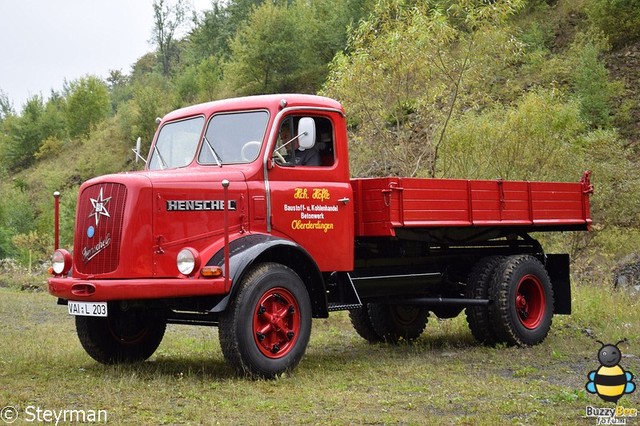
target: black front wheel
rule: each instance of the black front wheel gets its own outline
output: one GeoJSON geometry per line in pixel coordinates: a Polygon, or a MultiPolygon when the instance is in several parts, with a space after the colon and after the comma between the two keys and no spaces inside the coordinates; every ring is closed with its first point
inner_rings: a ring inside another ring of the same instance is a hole
{"type": "Polygon", "coordinates": [[[219,337],[222,351],[228,362],[234,366],[239,373],[260,378],[273,378],[282,373],[293,370],[300,361],[306,350],[311,330],[311,304],[309,295],[303,282],[295,272],[286,266],[275,263],[266,263],[255,266],[241,281],[239,290],[227,310],[221,315],[219,325],[219,337]]]}
{"type": "Polygon", "coordinates": [[[144,361],[152,355],[161,343],[166,329],[166,318],[151,311],[140,308],[133,308],[125,310],[121,309],[116,305],[109,305],[109,317],[96,317],[76,316],[76,330],[81,344],[87,353],[95,360],[104,364],[131,363],[144,361]]]}

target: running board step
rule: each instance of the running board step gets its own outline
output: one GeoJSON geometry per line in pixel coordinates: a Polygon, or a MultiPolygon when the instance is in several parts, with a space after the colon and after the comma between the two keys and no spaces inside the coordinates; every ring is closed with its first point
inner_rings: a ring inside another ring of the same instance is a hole
{"type": "Polygon", "coordinates": [[[329,303],[328,306],[328,311],[331,312],[347,310],[353,310],[362,308],[362,304],[347,304],[333,303],[329,303]]]}

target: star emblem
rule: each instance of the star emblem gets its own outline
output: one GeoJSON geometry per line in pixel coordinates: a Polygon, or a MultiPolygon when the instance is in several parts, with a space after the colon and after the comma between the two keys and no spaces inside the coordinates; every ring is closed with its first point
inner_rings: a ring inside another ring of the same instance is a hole
{"type": "Polygon", "coordinates": [[[93,211],[89,214],[89,218],[93,216],[95,217],[95,221],[96,227],[98,226],[100,217],[102,216],[111,217],[106,207],[112,197],[109,197],[105,199],[103,197],[103,188],[101,188],[98,196],[96,199],[90,198],[93,207],[93,211]]]}

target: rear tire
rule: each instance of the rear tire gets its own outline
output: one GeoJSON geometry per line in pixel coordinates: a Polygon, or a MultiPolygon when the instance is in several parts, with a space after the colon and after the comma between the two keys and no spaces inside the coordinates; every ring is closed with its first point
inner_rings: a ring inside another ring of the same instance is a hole
{"type": "Polygon", "coordinates": [[[265,263],[257,266],[249,272],[241,282],[238,292],[225,312],[221,315],[219,325],[219,335],[222,351],[226,359],[241,374],[259,378],[273,378],[280,374],[293,370],[299,363],[306,350],[311,330],[311,304],[309,295],[303,282],[295,272],[284,265],[273,263],[265,263]]]}
{"type": "Polygon", "coordinates": [[[363,304],[362,308],[351,310],[349,312],[349,316],[353,327],[358,334],[370,343],[379,343],[384,340],[377,333],[373,327],[369,314],[367,304],[363,304]]]}
{"type": "MultiPolygon", "coordinates": [[[[489,256],[479,260],[473,268],[467,281],[465,297],[472,299],[488,299],[493,276],[496,270],[502,262],[504,258],[500,256],[489,256]]],[[[475,339],[480,342],[489,345],[495,344],[497,340],[491,319],[488,305],[483,306],[470,306],[466,308],[466,316],[469,327],[475,339]]]]}
{"type": "Polygon", "coordinates": [[[141,362],[149,358],[159,346],[163,338],[166,328],[166,319],[158,315],[154,315],[152,311],[134,308],[124,311],[115,306],[109,305],[109,316],[105,318],[97,317],[76,316],[76,326],[77,334],[81,344],[87,353],[95,360],[104,364],[130,363],[141,362]]]}
{"type": "Polygon", "coordinates": [[[505,258],[493,276],[491,292],[493,303],[490,308],[493,320],[493,324],[498,340],[503,341],[511,345],[518,345],[522,346],[538,344],[544,340],[550,329],[552,321],[554,303],[552,287],[547,271],[538,259],[530,255],[517,255],[505,258]]]}
{"type": "Polygon", "coordinates": [[[368,304],[368,313],[372,327],[376,334],[385,342],[393,344],[398,344],[401,340],[410,341],[417,339],[422,333],[426,326],[429,312],[426,308],[409,305],[387,304],[368,304]]]}

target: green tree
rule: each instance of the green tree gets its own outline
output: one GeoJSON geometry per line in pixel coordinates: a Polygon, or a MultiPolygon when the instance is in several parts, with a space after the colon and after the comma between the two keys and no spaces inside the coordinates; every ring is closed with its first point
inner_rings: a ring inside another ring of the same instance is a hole
{"type": "Polygon", "coordinates": [[[582,136],[579,140],[584,151],[586,159],[585,163],[593,172],[593,179],[596,189],[592,197],[592,214],[599,227],[618,226],[625,228],[625,231],[640,227],[640,173],[640,167],[637,161],[637,153],[625,145],[625,141],[621,139],[617,131],[612,129],[597,129],[582,136]]]}
{"type": "Polygon", "coordinates": [[[0,206],[0,240],[0,253],[3,259],[5,256],[14,257],[16,254],[16,248],[12,240],[14,235],[30,232],[34,226],[36,212],[30,197],[27,184],[21,178],[15,178],[0,187],[0,196],[2,200],[11,200],[11,202],[3,202],[0,206]]]}
{"type": "Polygon", "coordinates": [[[39,234],[37,231],[32,231],[22,234],[18,234],[13,237],[12,241],[20,256],[21,263],[26,266],[27,266],[29,271],[33,271],[33,264],[41,259],[45,259],[51,252],[51,236],[39,234]]]}
{"type": "Polygon", "coordinates": [[[216,99],[225,92],[222,85],[223,73],[223,66],[220,59],[214,56],[210,56],[202,60],[199,64],[187,66],[175,80],[175,89],[180,99],[184,102],[191,104],[198,102],[203,102],[216,99]]]}
{"type": "Polygon", "coordinates": [[[637,0],[586,0],[586,11],[589,18],[596,28],[604,32],[615,47],[620,47],[634,42],[640,39],[640,5],[637,0]]]}
{"type": "Polygon", "coordinates": [[[11,102],[6,94],[1,90],[0,91],[0,124],[4,118],[8,116],[13,115],[15,114],[12,103],[11,102]]]}
{"type": "Polygon", "coordinates": [[[189,36],[190,44],[190,53],[193,57],[190,63],[196,63],[209,56],[215,56],[228,59],[231,53],[229,42],[233,39],[238,29],[249,17],[254,7],[260,6],[265,0],[235,0],[229,1],[215,0],[212,4],[212,8],[203,12],[201,16],[195,16],[195,27],[189,36]]]}
{"type": "Polygon", "coordinates": [[[15,117],[13,120],[5,119],[5,127],[9,136],[5,141],[5,153],[7,162],[7,166],[10,171],[14,171],[19,170],[28,166],[33,162],[33,156],[40,146],[41,142],[45,137],[44,130],[41,125],[41,120],[44,113],[44,106],[42,97],[38,96],[34,96],[25,103],[21,116],[15,117]]]}
{"type": "Polygon", "coordinates": [[[579,103],[567,99],[556,89],[538,89],[524,95],[512,105],[505,106],[497,103],[483,110],[470,112],[459,117],[451,123],[441,154],[439,166],[443,176],[476,179],[562,180],[576,181],[586,167],[586,153],[577,141],[586,134],[587,126],[581,115],[579,103]]]}
{"type": "Polygon", "coordinates": [[[41,96],[35,96],[27,100],[20,116],[9,116],[3,120],[4,135],[0,139],[2,145],[0,153],[4,158],[3,162],[9,171],[15,172],[31,165],[35,159],[35,154],[39,149],[46,138],[63,138],[66,134],[65,122],[61,107],[62,100],[56,93],[52,93],[52,97],[45,105],[41,96]]]}
{"type": "Polygon", "coordinates": [[[609,73],[600,57],[605,45],[604,43],[582,34],[578,34],[568,53],[567,58],[571,65],[569,78],[572,91],[580,103],[582,112],[593,127],[602,128],[610,128],[613,120],[612,113],[613,100],[623,92],[623,84],[611,82],[609,73]]]}
{"type": "Polygon", "coordinates": [[[315,93],[322,85],[328,72],[328,63],[337,52],[345,48],[347,36],[347,26],[361,15],[366,1],[347,2],[335,0],[318,0],[310,2],[299,0],[288,2],[266,2],[254,9],[245,24],[240,27],[230,44],[231,52],[230,59],[225,69],[225,82],[234,89],[234,93],[246,94],[286,92],[298,92],[315,93]]]}
{"type": "Polygon", "coordinates": [[[184,0],[177,0],[174,4],[165,3],[165,0],[154,0],[153,6],[154,16],[154,24],[152,37],[152,41],[157,48],[162,64],[162,71],[165,76],[170,75],[173,62],[179,55],[178,42],[178,31],[185,25],[187,16],[189,10],[188,6],[184,0]]]}
{"type": "Polygon", "coordinates": [[[123,74],[121,70],[109,70],[109,76],[106,80],[110,96],[111,102],[112,112],[116,112],[119,105],[128,100],[133,96],[130,83],[131,79],[130,76],[123,74]]]}
{"type": "Polygon", "coordinates": [[[286,6],[281,6],[270,3],[265,3],[254,11],[246,24],[240,29],[231,43],[232,56],[225,72],[227,79],[239,94],[273,93],[294,91],[295,75],[301,70],[302,64],[298,53],[305,38],[304,34],[299,30],[299,24],[295,22],[294,16],[286,6]]]}
{"type": "Polygon", "coordinates": [[[94,76],[87,76],[70,83],[66,100],[66,109],[65,114],[69,133],[71,137],[83,136],[87,136],[92,129],[99,123],[109,116],[111,109],[109,93],[107,86],[102,80],[94,76]]]}
{"type": "Polygon", "coordinates": [[[142,153],[148,152],[149,148],[157,127],[156,119],[162,116],[172,109],[172,97],[169,82],[161,76],[157,74],[152,74],[143,80],[136,82],[133,88],[134,92],[134,96],[133,101],[134,107],[131,112],[135,116],[132,127],[133,138],[142,137],[142,153]]]}
{"type": "Polygon", "coordinates": [[[131,84],[146,78],[151,74],[155,72],[158,67],[157,55],[154,53],[147,53],[141,57],[134,63],[132,67],[131,80],[131,84]]]}
{"type": "Polygon", "coordinates": [[[523,6],[521,1],[490,2],[468,1],[453,2],[442,7],[432,6],[428,3],[389,0],[379,2],[370,17],[351,32],[348,53],[336,55],[324,90],[325,94],[340,99],[349,112],[351,129],[352,171],[361,176],[396,174],[410,176],[436,176],[439,152],[442,147],[450,122],[468,111],[481,108],[492,103],[494,94],[502,90],[512,78],[512,71],[521,53],[521,44],[511,35],[505,21],[523,6]]]}

